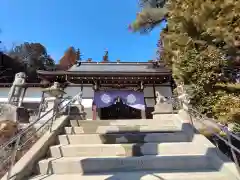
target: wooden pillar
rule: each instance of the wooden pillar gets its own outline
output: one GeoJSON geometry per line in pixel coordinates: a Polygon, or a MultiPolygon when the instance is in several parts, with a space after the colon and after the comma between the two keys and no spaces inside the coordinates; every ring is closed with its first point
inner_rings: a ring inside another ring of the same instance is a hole
{"type": "Polygon", "coordinates": [[[141,110],[141,119],[146,119],[146,114],[145,109],[143,110],[141,110]]]}
{"type": "Polygon", "coordinates": [[[93,112],[92,115],[93,113],[93,118],[91,119],[96,120],[97,118],[97,109],[95,104],[93,104],[92,107],[93,112]]]}
{"type": "MultiPolygon", "coordinates": [[[[144,99],[145,109],[143,110],[141,110],[141,119],[146,119],[146,104],[145,97],[144,95],[144,99]]],[[[144,87],[141,82],[141,86],[143,94],[144,94],[144,87]],[[143,87],[142,88],[142,86],[143,86],[143,87]]]]}
{"type": "Polygon", "coordinates": [[[156,95],[155,82],[153,85],[153,89],[154,101],[156,105],[156,95]]]}

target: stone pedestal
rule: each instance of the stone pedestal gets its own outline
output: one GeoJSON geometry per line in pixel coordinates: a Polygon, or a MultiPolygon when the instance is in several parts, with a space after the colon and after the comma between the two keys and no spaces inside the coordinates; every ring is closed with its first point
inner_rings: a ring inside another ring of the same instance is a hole
{"type": "Polygon", "coordinates": [[[166,114],[172,114],[173,110],[173,108],[172,104],[166,103],[158,103],[160,104],[156,104],[154,107],[154,112],[152,112],[153,116],[153,119],[156,120],[166,120],[166,114]]]}
{"type": "Polygon", "coordinates": [[[96,119],[94,120],[101,120],[100,115],[100,113],[101,109],[99,108],[100,109],[96,109],[96,119]]]}
{"type": "Polygon", "coordinates": [[[92,120],[93,118],[93,113],[92,108],[85,108],[84,111],[86,114],[86,119],[88,120],[92,120]]]}
{"type": "Polygon", "coordinates": [[[84,106],[79,104],[73,104],[72,106],[71,104],[69,111],[69,115],[71,116],[71,120],[73,117],[73,119],[82,120],[86,120],[86,113],[84,109],[84,106]]]}
{"type": "Polygon", "coordinates": [[[143,110],[141,110],[141,119],[146,119],[146,114],[145,109],[143,110]]]}
{"type": "Polygon", "coordinates": [[[30,116],[28,110],[22,107],[18,107],[14,105],[8,104],[1,104],[0,107],[0,121],[4,121],[7,120],[20,123],[29,123],[29,120],[30,116]]]}
{"type": "Polygon", "coordinates": [[[191,117],[188,112],[184,109],[180,109],[178,112],[178,114],[184,122],[188,123],[192,123],[192,121],[191,117]]]}

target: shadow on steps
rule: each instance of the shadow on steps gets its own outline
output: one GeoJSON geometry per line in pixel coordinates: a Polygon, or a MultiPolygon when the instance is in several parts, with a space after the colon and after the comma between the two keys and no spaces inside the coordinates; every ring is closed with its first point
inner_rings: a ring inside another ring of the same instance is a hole
{"type": "MultiPolygon", "coordinates": [[[[114,168],[114,164],[111,163],[111,157],[110,161],[102,158],[86,158],[81,160],[79,166],[80,171],[74,173],[81,173],[85,176],[82,177],[88,177],[92,175],[98,176],[104,176],[104,178],[99,178],[99,180],[136,180],[144,179],[159,180],[170,180],[164,177],[168,177],[160,174],[171,173],[169,174],[180,173],[192,173],[190,172],[199,173],[209,173],[214,172],[219,173],[223,173],[222,171],[223,163],[232,162],[228,159],[222,160],[222,162],[214,160],[214,154],[216,154],[216,148],[208,148],[206,155],[196,155],[184,156],[180,157],[178,156],[166,157],[166,159],[163,158],[162,163],[157,164],[153,159],[144,161],[144,159],[138,162],[137,166],[133,166],[137,163],[131,163],[121,164],[124,160],[126,158],[119,158],[118,165],[117,164],[118,168],[114,168]],[[189,166],[189,162],[191,161],[198,162],[198,167],[192,167],[189,169],[185,168],[189,166]],[[113,167],[104,172],[104,164],[109,167],[109,164],[113,167]],[[96,160],[102,161],[97,168],[94,164],[96,160]],[[183,168],[180,169],[176,167],[180,167],[180,163],[183,168]],[[201,162],[208,160],[208,162],[203,163],[201,162]]],[[[228,180],[237,180],[237,178],[229,172],[225,174],[228,180]]],[[[37,180],[42,180],[47,179],[52,175],[48,175],[37,180]]],[[[55,173],[52,169],[48,169],[50,174],[55,173]]],[[[50,165],[49,163],[49,168],[54,168],[50,165]]],[[[65,168],[68,169],[68,167],[65,168]]]]}
{"type": "MultiPolygon", "coordinates": [[[[63,170],[53,167],[53,161],[56,166],[57,160],[59,164],[64,162],[58,161],[59,159],[55,159],[51,162],[49,162],[48,169],[49,167],[48,174],[61,174],[68,173],[72,174],[76,173],[80,173],[84,175],[92,175],[98,173],[99,175],[106,174],[109,176],[104,179],[107,180],[121,180],[126,179],[123,175],[124,173],[120,174],[119,172],[124,172],[128,173],[133,172],[139,172],[134,174],[131,178],[131,180],[138,180],[145,177],[148,174],[147,171],[155,171],[163,173],[169,173],[180,172],[184,173],[191,172],[217,172],[221,173],[225,164],[232,162],[225,156],[215,147],[208,147],[205,154],[182,155],[164,156],[144,156],[141,150],[141,146],[145,143],[142,140],[142,144],[136,144],[131,147],[132,156],[141,156],[139,157],[123,157],[93,158],[95,157],[86,158],[82,157],[77,161],[72,162],[69,166],[65,166],[63,170]],[[76,168],[71,168],[74,166],[76,168]]],[[[115,134],[123,134],[127,136],[129,134],[138,134],[141,136],[142,132],[140,131],[127,131],[109,132],[101,135],[102,137],[106,137],[115,134]]],[[[189,142],[193,141],[194,133],[192,127],[187,124],[182,124],[182,131],[188,134],[189,142]]],[[[157,175],[151,173],[150,175],[152,180],[169,180],[157,175]]],[[[231,177],[231,172],[229,171],[229,176],[228,180],[237,180],[233,175],[231,177]]],[[[158,148],[156,145],[151,147],[153,151],[158,152],[158,148]]],[[[117,140],[111,140],[110,144],[115,144],[117,140]]],[[[144,139],[146,135],[145,133],[140,139],[144,139]]],[[[131,141],[136,143],[136,139],[132,139],[131,141]]]]}

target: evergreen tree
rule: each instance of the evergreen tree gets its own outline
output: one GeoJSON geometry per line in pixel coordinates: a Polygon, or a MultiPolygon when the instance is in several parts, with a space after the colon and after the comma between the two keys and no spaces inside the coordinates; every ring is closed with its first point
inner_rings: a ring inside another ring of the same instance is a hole
{"type": "Polygon", "coordinates": [[[188,92],[191,96],[191,103],[203,113],[210,113],[222,121],[236,121],[240,111],[239,107],[240,91],[240,87],[238,79],[238,71],[236,67],[240,61],[240,0],[170,0],[162,7],[155,6],[149,1],[142,0],[140,5],[145,4],[143,9],[132,24],[131,29],[135,32],[147,32],[156,26],[166,17],[168,25],[161,35],[163,46],[163,50],[160,57],[168,66],[172,68],[174,78],[177,83],[184,83],[188,92]],[[147,7],[146,3],[150,4],[147,7]]]}
{"type": "Polygon", "coordinates": [[[47,50],[41,43],[34,43],[24,42],[24,43],[13,47],[8,53],[8,55],[14,59],[18,60],[20,62],[26,67],[26,71],[28,78],[29,81],[32,82],[38,81],[36,77],[37,77],[37,75],[36,71],[39,70],[45,70],[52,69],[55,67],[55,63],[53,59],[48,55],[47,50]]]}

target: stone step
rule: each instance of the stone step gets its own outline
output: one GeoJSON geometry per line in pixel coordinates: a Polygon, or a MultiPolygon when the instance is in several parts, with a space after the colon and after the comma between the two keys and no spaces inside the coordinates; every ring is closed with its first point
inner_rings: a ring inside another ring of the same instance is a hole
{"type": "Polygon", "coordinates": [[[94,157],[113,156],[123,156],[127,157],[132,156],[155,155],[172,155],[179,154],[177,155],[185,154],[190,153],[188,154],[195,153],[203,153],[201,154],[207,153],[208,148],[206,147],[208,146],[201,146],[194,143],[184,142],[180,142],[182,143],[163,143],[159,144],[155,143],[133,144],[90,144],[68,145],[58,145],[50,147],[51,156],[55,158],[62,157],[72,157],[79,156],[83,157],[88,156],[94,157]]]}
{"type": "Polygon", "coordinates": [[[139,120],[90,120],[70,120],[71,127],[72,126],[83,126],[91,124],[94,124],[96,126],[108,126],[112,125],[116,126],[121,125],[139,126],[144,125],[155,125],[159,124],[169,126],[174,126],[179,123],[176,123],[174,122],[178,120],[161,120],[161,121],[150,119],[143,119],[139,120]]]}
{"type": "Polygon", "coordinates": [[[174,133],[127,133],[122,133],[116,134],[118,133],[110,134],[85,134],[65,135],[59,135],[58,137],[60,144],[64,145],[71,144],[111,144],[132,143],[139,143],[154,142],[158,143],[169,142],[188,142],[189,140],[188,135],[182,132],[176,132],[174,133]]]}
{"type": "Polygon", "coordinates": [[[167,171],[176,170],[182,171],[199,170],[209,168],[213,168],[209,157],[204,154],[194,154],[190,155],[186,154],[187,155],[174,155],[166,156],[162,155],[154,156],[129,157],[103,157],[99,158],[83,157],[73,157],[51,158],[39,161],[39,166],[40,174],[60,174],[83,173],[90,173],[111,172],[116,171],[114,172],[122,171],[122,172],[126,171],[130,172],[132,171],[147,170],[169,170],[167,171]]]}
{"type": "Polygon", "coordinates": [[[75,174],[62,174],[44,175],[40,175],[36,177],[31,178],[28,180],[64,180],[68,179],[75,180],[236,180],[236,178],[222,172],[207,170],[209,169],[206,169],[201,172],[168,172],[170,173],[164,172],[154,172],[150,171],[138,172],[121,172],[102,174],[93,174],[89,175],[75,174]]]}
{"type": "Polygon", "coordinates": [[[174,126],[158,125],[146,125],[136,126],[122,125],[114,126],[116,125],[104,126],[98,126],[94,124],[85,124],[80,127],[79,126],[71,127],[65,127],[65,133],[68,134],[72,134],[91,133],[97,133],[101,134],[115,132],[120,132],[124,133],[129,132],[169,132],[182,131],[182,128],[174,126]]]}

